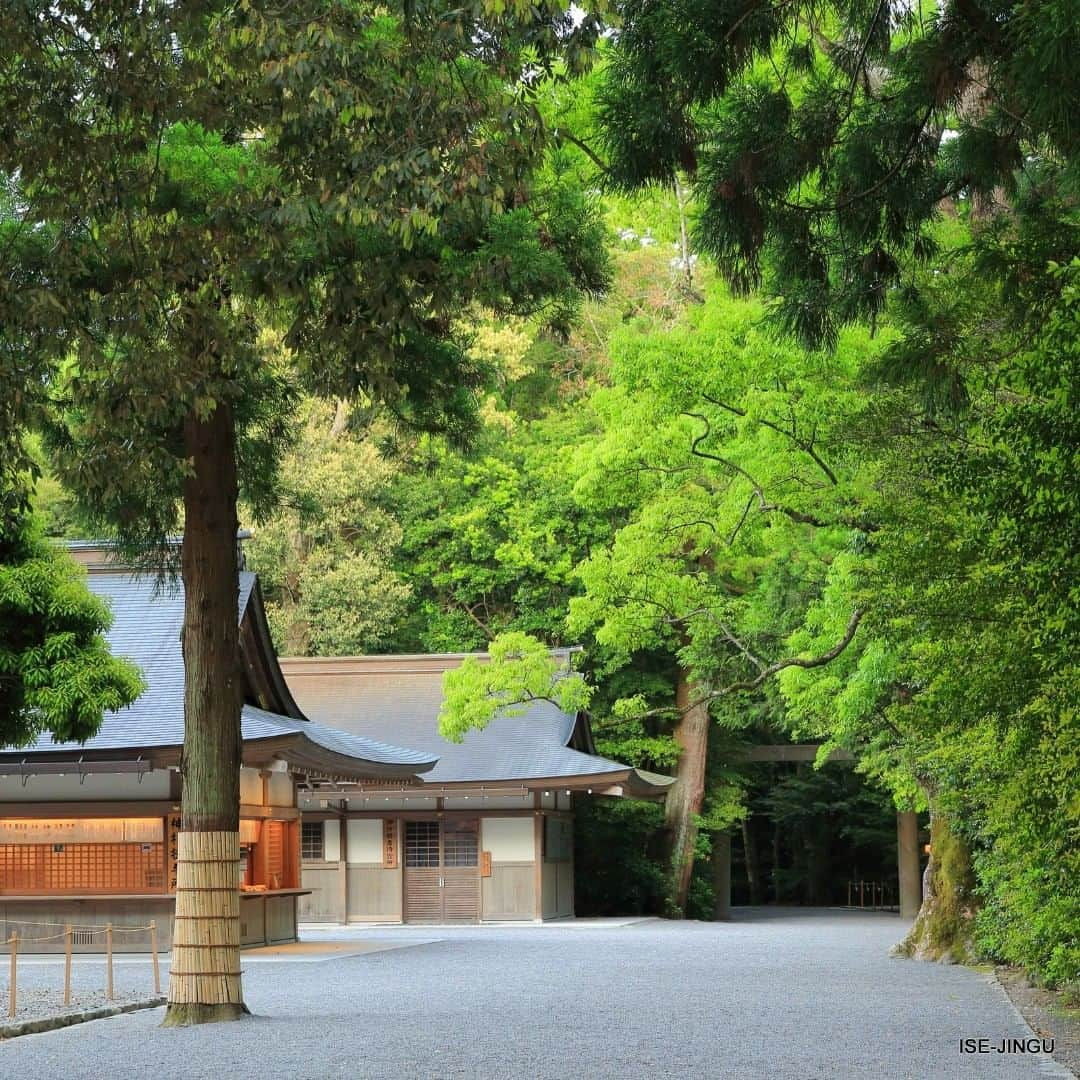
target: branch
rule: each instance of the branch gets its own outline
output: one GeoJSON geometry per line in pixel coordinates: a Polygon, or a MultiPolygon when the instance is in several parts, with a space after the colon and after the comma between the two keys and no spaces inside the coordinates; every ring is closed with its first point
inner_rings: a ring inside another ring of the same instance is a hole
{"type": "Polygon", "coordinates": [[[565,140],[581,150],[600,171],[606,174],[610,173],[610,169],[598,155],[584,142],[569,132],[556,128],[552,134],[558,140],[565,140]]]}
{"type": "MultiPolygon", "coordinates": [[[[794,431],[789,431],[772,421],[761,417],[749,417],[756,422],[782,435],[790,440],[800,449],[807,453],[826,475],[832,485],[838,485],[838,479],[829,466],[823,461],[814,448],[813,440],[807,441],[798,437],[794,431]]],[[[743,418],[747,418],[748,414],[745,410],[703,393],[702,396],[706,401],[743,418]]]]}
{"type": "Polygon", "coordinates": [[[854,638],[864,613],[861,609],[855,608],[842,638],[834,647],[824,653],[812,658],[791,657],[778,661],[762,669],[754,679],[734,683],[720,690],[711,692],[694,703],[696,705],[737,692],[757,689],[765,681],[786,668],[795,667],[810,669],[825,666],[842,654],[854,638]]]}
{"type": "Polygon", "coordinates": [[[705,426],[706,430],[694,438],[691,445],[691,454],[718,463],[747,480],[751,485],[757,498],[760,512],[765,513],[778,511],[798,523],[807,524],[817,527],[828,527],[832,524],[814,516],[780,504],[768,502],[761,484],[757,481],[743,468],[730,460],[700,449],[700,444],[711,435],[711,424],[707,417],[699,413],[685,412],[682,414],[700,420],[705,426]]]}

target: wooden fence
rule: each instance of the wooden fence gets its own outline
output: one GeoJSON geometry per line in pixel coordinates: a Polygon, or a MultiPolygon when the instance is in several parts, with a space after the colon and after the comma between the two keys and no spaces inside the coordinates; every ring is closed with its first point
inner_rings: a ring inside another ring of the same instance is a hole
{"type": "Polygon", "coordinates": [[[876,910],[899,910],[895,895],[894,885],[890,882],[885,882],[860,880],[847,882],[847,907],[853,908],[876,910]]]}
{"type": "MultiPolygon", "coordinates": [[[[114,1000],[113,961],[113,942],[115,934],[141,932],[149,929],[154,992],[159,997],[161,992],[156,923],[152,920],[148,925],[135,927],[115,927],[111,924],[97,925],[75,924],[64,924],[59,933],[35,937],[21,937],[14,931],[7,940],[10,967],[9,976],[8,1017],[15,1017],[17,1008],[19,947],[64,939],[65,947],[64,978],[64,1005],[71,1005],[72,946],[78,934],[80,944],[86,943],[97,935],[104,935],[105,945],[106,986],[105,991],[107,999],[114,1000]]],[[[62,924],[39,923],[34,925],[45,927],[58,927],[62,924]]]]}

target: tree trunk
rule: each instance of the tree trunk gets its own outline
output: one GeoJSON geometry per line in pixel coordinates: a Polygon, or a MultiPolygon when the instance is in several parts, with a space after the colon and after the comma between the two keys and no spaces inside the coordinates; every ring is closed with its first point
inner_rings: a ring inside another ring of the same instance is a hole
{"type": "Polygon", "coordinates": [[[972,937],[975,908],[974,887],[975,883],[970,852],[966,844],[952,832],[947,818],[936,812],[931,803],[930,820],[931,842],[930,858],[924,873],[922,904],[917,917],[906,938],[893,950],[899,955],[948,963],[967,963],[976,958],[972,937]]]}
{"type": "Polygon", "coordinates": [[[666,802],[666,822],[671,843],[669,904],[673,917],[684,917],[693,867],[698,827],[697,821],[702,809],[704,799],[709,717],[708,703],[690,704],[700,693],[700,688],[687,680],[685,672],[680,671],[676,692],[676,705],[681,716],[673,736],[681,751],[676,771],[676,781],[669,790],[666,802]]]}
{"type": "Polygon", "coordinates": [[[762,903],[760,876],[760,868],[756,840],[746,817],[742,822],[742,833],[744,848],[744,857],[749,894],[749,902],[752,907],[762,903]]]}
{"type": "Polygon", "coordinates": [[[182,765],[182,809],[177,870],[176,920],[165,1027],[237,1019],[248,1012],[243,1002],[240,971],[239,866],[239,772],[241,761],[242,682],[238,633],[237,486],[234,425],[231,408],[221,402],[207,419],[189,415],[184,424],[185,451],[194,468],[184,485],[185,529],[182,548],[182,574],[185,590],[183,649],[185,672],[185,732],[182,765]]]}
{"type": "Polygon", "coordinates": [[[772,831],[772,880],[773,902],[778,905],[781,903],[780,873],[781,869],[781,838],[779,822],[774,821],[772,831]]]}
{"type": "Polygon", "coordinates": [[[688,298],[700,299],[697,295],[694,288],[693,269],[686,211],[686,198],[680,179],[676,176],[674,183],[674,187],[679,216],[680,234],[679,247],[683,273],[685,278],[685,291],[688,298]]]}
{"type": "Polygon", "coordinates": [[[897,818],[899,912],[902,919],[916,919],[921,908],[922,894],[919,870],[918,837],[918,823],[917,814],[913,811],[898,811],[897,818]]]}
{"type": "Polygon", "coordinates": [[[713,920],[718,921],[728,921],[731,917],[731,834],[726,831],[715,831],[712,835],[713,898],[713,920]]]}
{"type": "Polygon", "coordinates": [[[348,402],[343,398],[338,398],[336,403],[335,414],[331,427],[330,433],[332,438],[340,438],[348,426],[349,414],[348,402]]]}

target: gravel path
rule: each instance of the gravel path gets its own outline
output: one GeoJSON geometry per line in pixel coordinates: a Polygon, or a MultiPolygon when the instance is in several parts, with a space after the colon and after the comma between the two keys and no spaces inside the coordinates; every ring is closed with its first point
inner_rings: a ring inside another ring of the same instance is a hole
{"type": "Polygon", "coordinates": [[[83,991],[72,994],[71,1002],[65,1006],[62,990],[19,987],[16,997],[16,1010],[13,1017],[9,1012],[9,997],[6,990],[0,992],[0,1025],[15,1024],[29,1020],[36,1020],[69,1014],[134,1003],[142,998],[129,995],[114,995],[113,999],[107,998],[104,991],[83,991]]]}
{"type": "MultiPolygon", "coordinates": [[[[407,943],[416,947],[301,962],[287,960],[246,963],[246,1001],[257,1015],[247,1022],[186,1030],[160,1030],[160,1009],[135,1013],[0,1044],[0,1077],[132,1080],[207,1078],[349,1078],[501,1080],[683,1078],[730,1078],[734,1080],[929,1080],[959,1078],[1014,1080],[1069,1075],[1044,1055],[959,1055],[960,1038],[1027,1038],[1031,1034],[996,983],[976,971],[887,958],[887,947],[901,936],[902,925],[894,915],[773,909],[740,912],[732,924],[650,922],[613,928],[337,929],[307,936],[407,943]]],[[[148,975],[149,965],[131,964],[132,973],[148,975]]],[[[49,965],[41,964],[34,977],[47,978],[49,965]]]]}

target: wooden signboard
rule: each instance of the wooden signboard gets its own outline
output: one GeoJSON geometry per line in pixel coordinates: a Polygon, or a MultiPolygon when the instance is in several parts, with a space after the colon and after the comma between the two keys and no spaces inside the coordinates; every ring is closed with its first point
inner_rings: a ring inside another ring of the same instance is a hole
{"type": "Polygon", "coordinates": [[[169,891],[175,893],[177,886],[177,866],[181,817],[177,814],[172,814],[167,817],[167,828],[166,847],[167,851],[169,891]]]}
{"type": "Polygon", "coordinates": [[[398,858],[396,836],[396,821],[392,819],[383,819],[383,837],[382,850],[383,854],[382,865],[383,869],[396,869],[398,865],[398,858]]]}
{"type": "Polygon", "coordinates": [[[484,878],[491,878],[492,870],[491,851],[480,851],[480,876],[484,878]]]}

